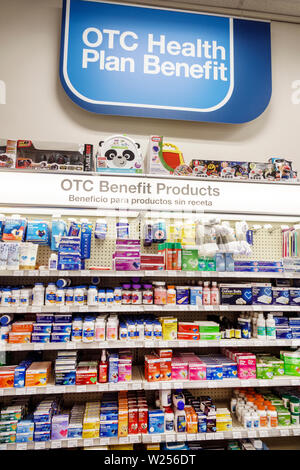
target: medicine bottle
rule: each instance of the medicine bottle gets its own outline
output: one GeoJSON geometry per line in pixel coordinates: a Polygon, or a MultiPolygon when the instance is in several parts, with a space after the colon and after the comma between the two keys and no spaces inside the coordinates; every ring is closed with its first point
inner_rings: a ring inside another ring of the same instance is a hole
{"type": "Polygon", "coordinates": [[[45,305],[51,305],[56,304],[56,293],[57,289],[55,283],[49,283],[46,289],[45,296],[45,305]]]}
{"type": "Polygon", "coordinates": [[[114,290],[114,302],[116,305],[120,305],[122,302],[122,289],[120,287],[116,287],[114,290]]]}
{"type": "Polygon", "coordinates": [[[96,286],[92,285],[90,285],[88,291],[88,300],[87,298],[88,305],[93,306],[98,305],[98,291],[96,286]]]}
{"type": "Polygon", "coordinates": [[[152,285],[150,284],[145,284],[143,285],[142,298],[142,303],[145,305],[153,304],[153,292],[152,285]]]}
{"type": "Polygon", "coordinates": [[[84,303],[84,290],[83,286],[77,286],[74,290],[74,305],[83,305],[84,303]]]}
{"type": "Polygon", "coordinates": [[[11,290],[12,293],[11,298],[11,304],[13,307],[17,307],[20,306],[20,289],[17,287],[13,287],[11,290]]]}
{"type": "Polygon", "coordinates": [[[122,304],[124,305],[128,305],[132,303],[132,297],[131,288],[131,284],[128,284],[126,283],[122,285],[122,304]]]}
{"type": "MultiPolygon", "coordinates": [[[[31,305],[30,304],[30,289],[22,287],[21,291],[20,292],[20,305],[25,306],[31,305]]],[[[43,286],[42,299],[42,306],[44,303],[44,288],[43,286]]]]}
{"type": "Polygon", "coordinates": [[[153,282],[154,288],[154,304],[157,305],[165,305],[167,301],[167,290],[165,286],[167,284],[164,282],[153,282]]]}
{"type": "Polygon", "coordinates": [[[98,292],[98,304],[103,307],[106,305],[106,298],[105,289],[99,289],[98,292]]]}
{"type": "Polygon", "coordinates": [[[72,329],[71,338],[72,342],[81,342],[82,340],[83,326],[83,322],[81,317],[74,317],[74,319],[72,323],[72,329]]]}
{"type": "Polygon", "coordinates": [[[12,296],[11,289],[8,287],[2,289],[1,306],[10,307],[11,303],[11,294],[12,296]]]}
{"type": "Polygon", "coordinates": [[[110,288],[109,288],[107,289],[106,290],[106,303],[109,307],[109,305],[112,306],[114,302],[114,290],[110,288]]]}
{"type": "Polygon", "coordinates": [[[263,313],[259,314],[257,321],[257,338],[260,339],[265,339],[266,337],[266,325],[264,317],[263,313]]]}
{"type": "Polygon", "coordinates": [[[74,303],[74,289],[70,287],[69,286],[66,290],[65,295],[65,304],[68,305],[73,305],[74,303]]]}
{"type": "Polygon", "coordinates": [[[169,285],[167,291],[167,304],[170,305],[176,305],[176,291],[175,286],[171,285],[169,285]]]}
{"type": "Polygon", "coordinates": [[[174,421],[175,419],[173,410],[169,407],[168,407],[164,409],[165,419],[165,423],[164,430],[166,433],[170,432],[174,432],[174,421]]]}
{"type": "Polygon", "coordinates": [[[219,305],[220,303],[220,296],[219,289],[217,286],[217,282],[212,282],[211,293],[210,291],[211,299],[211,305],[219,305]]]}
{"type": "Polygon", "coordinates": [[[142,296],[141,285],[139,284],[133,284],[132,286],[132,290],[131,294],[132,298],[132,304],[139,305],[143,304],[142,303],[142,296]]]}
{"type": "Polygon", "coordinates": [[[58,288],[56,292],[56,305],[64,305],[65,301],[65,289],[63,288],[58,288]]]}
{"type": "Polygon", "coordinates": [[[106,337],[106,324],[105,317],[101,316],[99,316],[96,318],[95,331],[95,339],[98,341],[105,341],[106,337]]]}
{"type": "Polygon", "coordinates": [[[209,282],[207,281],[204,282],[203,293],[203,305],[210,305],[211,303],[211,291],[209,287],[209,282]]]}
{"type": "Polygon", "coordinates": [[[118,333],[119,321],[117,315],[110,315],[107,321],[106,328],[106,339],[109,340],[117,340],[118,338],[118,333]]]}
{"type": "Polygon", "coordinates": [[[95,321],[94,317],[88,316],[86,317],[85,318],[83,324],[82,341],[86,343],[93,342],[95,337],[95,321]]]}

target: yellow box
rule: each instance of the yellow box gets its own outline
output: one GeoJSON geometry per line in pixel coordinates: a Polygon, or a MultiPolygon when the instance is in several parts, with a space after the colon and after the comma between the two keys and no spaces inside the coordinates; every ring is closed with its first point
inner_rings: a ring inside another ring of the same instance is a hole
{"type": "Polygon", "coordinates": [[[162,338],[167,341],[177,339],[177,318],[173,317],[162,318],[162,338]]]}
{"type": "Polygon", "coordinates": [[[84,439],[91,438],[95,438],[99,437],[99,428],[96,432],[96,430],[83,430],[82,437],[84,439]]]}
{"type": "Polygon", "coordinates": [[[111,445],[109,446],[109,450],[133,450],[133,444],[124,444],[120,445],[111,445]]]}
{"type": "Polygon", "coordinates": [[[126,409],[119,409],[118,414],[118,437],[124,437],[128,436],[128,410],[126,409]]]}
{"type": "Polygon", "coordinates": [[[52,362],[33,362],[29,367],[26,372],[25,381],[25,386],[28,387],[44,386],[47,385],[50,375],[52,362]]]}
{"type": "Polygon", "coordinates": [[[219,421],[217,419],[216,424],[216,431],[219,432],[227,431],[231,429],[232,429],[232,420],[225,420],[219,421]]]}

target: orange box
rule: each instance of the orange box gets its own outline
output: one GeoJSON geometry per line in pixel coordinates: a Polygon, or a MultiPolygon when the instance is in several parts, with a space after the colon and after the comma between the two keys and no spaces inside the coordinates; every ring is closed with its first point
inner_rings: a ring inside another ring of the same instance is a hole
{"type": "Polygon", "coordinates": [[[29,367],[26,372],[25,385],[26,387],[37,386],[46,386],[50,377],[51,369],[51,362],[45,361],[47,362],[33,362],[29,367]]]}
{"type": "Polygon", "coordinates": [[[119,408],[118,413],[118,437],[127,437],[128,435],[128,409],[125,409],[119,408]]]}
{"type": "Polygon", "coordinates": [[[164,381],[171,380],[172,378],[172,365],[171,367],[172,362],[172,358],[161,358],[160,361],[160,380],[164,381]]]}
{"type": "Polygon", "coordinates": [[[33,331],[33,326],[34,322],[32,321],[18,321],[12,324],[11,332],[21,332],[25,333],[25,332],[29,333],[33,331]]]}
{"type": "Polygon", "coordinates": [[[145,358],[145,379],[150,382],[153,382],[160,381],[160,358],[154,355],[146,355],[145,358]]]}
{"type": "Polygon", "coordinates": [[[12,388],[14,384],[14,376],[15,368],[18,366],[1,366],[0,369],[0,388],[12,388]]]}
{"type": "Polygon", "coordinates": [[[31,333],[29,332],[9,332],[8,344],[9,343],[30,343],[31,341],[31,333]]]}
{"type": "Polygon", "coordinates": [[[198,417],[193,407],[191,406],[187,406],[185,407],[186,415],[186,427],[187,433],[194,434],[198,432],[198,417]]]}

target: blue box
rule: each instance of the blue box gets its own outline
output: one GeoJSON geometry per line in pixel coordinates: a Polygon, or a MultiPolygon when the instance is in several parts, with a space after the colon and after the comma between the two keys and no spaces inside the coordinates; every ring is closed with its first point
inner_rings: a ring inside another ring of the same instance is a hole
{"type": "Polygon", "coordinates": [[[204,361],[206,365],[206,380],[222,380],[223,378],[223,368],[222,364],[219,364],[215,362],[206,362],[204,361]]]}
{"type": "Polygon", "coordinates": [[[290,289],[287,287],[274,287],[272,288],[273,296],[273,304],[285,305],[289,305],[290,301],[289,293],[290,289]]]}
{"type": "Polygon", "coordinates": [[[71,334],[72,324],[73,323],[54,323],[53,326],[52,332],[55,333],[65,333],[71,334]]]}
{"type": "Polygon", "coordinates": [[[54,319],[54,314],[50,313],[37,313],[36,315],[36,319],[37,323],[53,323],[54,319]]]}
{"type": "Polygon", "coordinates": [[[276,339],[292,339],[292,332],[291,328],[277,328],[276,326],[276,339]]]}
{"type": "Polygon", "coordinates": [[[223,272],[226,270],[225,259],[225,254],[223,253],[216,253],[215,257],[216,271],[219,272],[223,272]]]}
{"type": "Polygon", "coordinates": [[[82,423],[69,423],[68,430],[68,438],[81,438],[82,436],[83,427],[82,423]]]}
{"type": "Polygon", "coordinates": [[[118,419],[111,421],[100,422],[100,437],[117,437],[118,435],[118,419]]]}
{"type": "Polygon", "coordinates": [[[17,423],[17,431],[16,429],[17,434],[29,433],[33,433],[34,429],[34,422],[30,420],[22,420],[17,423]]]}
{"type": "Polygon", "coordinates": [[[290,288],[289,294],[290,296],[290,305],[300,305],[300,288],[290,288]]]}
{"type": "Polygon", "coordinates": [[[56,372],[55,375],[55,385],[67,385],[65,386],[71,385],[75,385],[76,383],[76,371],[74,370],[75,371],[63,372],[56,372]]]}
{"type": "Polygon", "coordinates": [[[30,432],[26,433],[18,433],[16,434],[16,438],[15,442],[17,443],[21,443],[32,442],[33,440],[33,436],[34,436],[33,432],[30,432]]]}
{"type": "Polygon", "coordinates": [[[235,266],[235,271],[238,272],[255,272],[257,271],[255,267],[245,266],[235,266]]]}
{"type": "Polygon", "coordinates": [[[50,431],[43,431],[41,432],[35,432],[34,435],[34,441],[37,442],[42,442],[49,441],[50,439],[50,431]]]}
{"type": "Polygon", "coordinates": [[[242,285],[234,284],[220,284],[220,292],[221,304],[238,305],[252,305],[252,284],[240,284],[242,285]]]}
{"type": "Polygon", "coordinates": [[[33,326],[33,333],[43,333],[50,334],[52,329],[52,323],[35,323],[33,326]]]}
{"type": "Polygon", "coordinates": [[[50,334],[42,333],[32,333],[31,338],[31,342],[34,343],[50,343],[50,334]]]}
{"type": "Polygon", "coordinates": [[[62,343],[69,342],[70,340],[70,333],[52,333],[51,336],[51,342],[57,342],[62,343]]]}
{"type": "Polygon", "coordinates": [[[176,304],[181,305],[185,305],[189,304],[189,287],[176,287],[176,304]]]}
{"type": "Polygon", "coordinates": [[[267,283],[253,283],[252,286],[252,304],[255,305],[271,305],[273,301],[273,297],[272,288],[271,284],[267,283]]]}
{"type": "Polygon", "coordinates": [[[163,433],[164,431],[164,412],[161,410],[149,410],[148,413],[148,430],[149,434],[163,433]]]}
{"type": "Polygon", "coordinates": [[[202,287],[192,286],[190,288],[190,305],[202,305],[203,301],[203,292],[202,287]]]}
{"type": "Polygon", "coordinates": [[[278,316],[273,316],[273,319],[274,317],[276,327],[289,327],[289,321],[288,317],[278,316]]]}
{"type": "Polygon", "coordinates": [[[26,236],[26,241],[29,242],[37,243],[42,245],[46,245],[49,244],[50,238],[50,232],[48,223],[44,221],[40,220],[35,220],[31,221],[28,221],[26,236]]]}
{"type": "Polygon", "coordinates": [[[114,382],[114,383],[118,382],[118,371],[119,359],[119,355],[116,353],[110,353],[108,357],[108,382],[114,382]]]}
{"type": "MultiPolygon", "coordinates": [[[[63,324],[67,323],[67,324],[72,322],[72,314],[56,314],[54,317],[54,323],[63,323],[63,324]]],[[[54,329],[54,324],[53,327],[54,329]]]]}
{"type": "Polygon", "coordinates": [[[39,410],[38,411],[34,411],[33,415],[33,419],[34,423],[47,423],[51,420],[52,412],[53,411],[44,410],[46,411],[39,410]]]}
{"type": "Polygon", "coordinates": [[[24,360],[15,368],[14,375],[14,387],[16,388],[20,388],[25,386],[25,382],[26,372],[27,368],[32,364],[32,361],[30,360],[24,360]]]}
{"type": "Polygon", "coordinates": [[[231,363],[222,362],[223,379],[232,378],[237,378],[237,364],[233,362],[231,363]]]}
{"type": "Polygon", "coordinates": [[[198,433],[206,433],[207,431],[207,419],[206,415],[203,412],[199,411],[201,412],[196,411],[196,413],[198,417],[198,433]]]}
{"type": "Polygon", "coordinates": [[[34,432],[38,432],[51,431],[51,421],[46,421],[48,422],[35,422],[34,425],[34,432]]]}
{"type": "Polygon", "coordinates": [[[289,324],[291,327],[294,326],[300,327],[300,317],[292,317],[290,318],[289,319],[289,324]]]}

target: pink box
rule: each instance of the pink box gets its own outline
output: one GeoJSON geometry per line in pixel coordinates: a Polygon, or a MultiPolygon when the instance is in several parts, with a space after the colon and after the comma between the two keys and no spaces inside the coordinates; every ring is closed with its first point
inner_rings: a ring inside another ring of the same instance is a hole
{"type": "Polygon", "coordinates": [[[123,251],[119,250],[114,252],[116,253],[113,254],[113,259],[118,258],[116,259],[122,258],[126,258],[124,259],[131,258],[139,258],[140,256],[140,251],[134,250],[136,251],[128,251],[127,249],[123,251]]]}
{"type": "Polygon", "coordinates": [[[255,379],[256,377],[256,359],[255,355],[247,354],[243,355],[241,355],[237,357],[237,364],[238,378],[243,379],[255,379]]]}
{"type": "Polygon", "coordinates": [[[188,360],[189,374],[189,380],[206,380],[206,365],[200,359],[196,358],[189,358],[188,360]]]}
{"type": "Polygon", "coordinates": [[[172,380],[188,380],[188,365],[187,361],[179,357],[173,357],[171,366],[172,370],[172,380]]]}
{"type": "Polygon", "coordinates": [[[121,357],[120,355],[119,359],[118,368],[118,381],[121,382],[127,382],[132,380],[132,358],[128,356],[121,357]]]}
{"type": "Polygon", "coordinates": [[[114,260],[114,264],[115,270],[120,271],[131,271],[140,270],[140,258],[130,258],[126,259],[122,258],[117,258],[114,260]]]}

